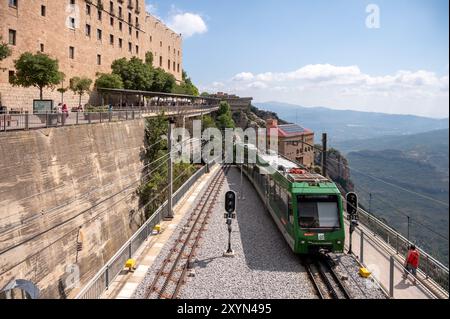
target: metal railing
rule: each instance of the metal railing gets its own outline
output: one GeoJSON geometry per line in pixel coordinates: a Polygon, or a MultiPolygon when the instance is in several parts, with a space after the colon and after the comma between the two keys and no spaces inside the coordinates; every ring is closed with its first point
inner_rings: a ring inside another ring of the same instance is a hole
{"type": "Polygon", "coordinates": [[[124,121],[133,120],[156,115],[162,112],[172,115],[187,115],[199,112],[203,112],[207,113],[216,108],[215,106],[196,105],[182,106],[155,105],[147,107],[140,107],[133,109],[123,109],[109,111],[93,112],[80,112],[58,113],[39,113],[31,114],[27,113],[19,114],[0,114],[0,132],[37,129],[78,125],[124,121]]]}
{"type": "MultiPolygon", "coordinates": [[[[402,235],[363,209],[359,208],[358,210],[359,214],[359,222],[363,224],[366,228],[370,230],[374,236],[378,237],[395,249],[397,255],[406,256],[409,247],[412,243],[402,235]]],[[[421,255],[419,269],[423,272],[427,279],[430,278],[448,292],[449,290],[449,268],[418,247],[417,249],[421,255]]]]}
{"type": "MultiPolygon", "coordinates": [[[[96,274],[75,297],[77,299],[99,299],[104,292],[109,288],[110,284],[120,273],[124,268],[126,261],[134,256],[137,251],[152,233],[155,226],[163,220],[163,218],[167,217],[167,200],[140,228],[96,274]]],[[[173,203],[176,204],[180,201],[185,194],[194,184],[207,170],[207,166],[203,166],[182,185],[173,195],[173,203]]]]}

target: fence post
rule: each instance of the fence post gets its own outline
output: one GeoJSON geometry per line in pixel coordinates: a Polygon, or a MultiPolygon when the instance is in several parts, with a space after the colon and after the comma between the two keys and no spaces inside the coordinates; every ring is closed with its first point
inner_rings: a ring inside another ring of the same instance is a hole
{"type": "Polygon", "coordinates": [[[396,238],[396,253],[398,256],[399,252],[399,236],[397,233],[396,238]]]}
{"type": "Polygon", "coordinates": [[[390,283],[389,294],[392,299],[394,296],[394,257],[392,256],[390,256],[390,283]]]}
{"type": "Polygon", "coordinates": [[[129,249],[129,259],[133,258],[132,257],[132,243],[130,240],[129,249]]]}
{"type": "Polygon", "coordinates": [[[100,123],[102,123],[102,116],[103,112],[100,112],[100,123]]]}
{"type": "Polygon", "coordinates": [[[88,115],[88,123],[91,124],[91,112],[89,112],[88,115]]]}
{"type": "Polygon", "coordinates": [[[106,266],[105,275],[105,282],[106,290],[108,290],[109,286],[109,265],[106,266]]]}
{"type": "Polygon", "coordinates": [[[364,232],[365,231],[361,230],[360,243],[360,261],[363,265],[364,263],[364,232]]]}
{"type": "Polygon", "coordinates": [[[3,118],[4,130],[6,133],[6,114],[7,113],[3,114],[3,118]]]}
{"type": "Polygon", "coordinates": [[[76,125],[80,124],[79,123],[79,112],[77,112],[76,115],[76,125]]]}
{"type": "Polygon", "coordinates": [[[29,128],[29,114],[27,110],[25,113],[25,130],[28,130],[29,128]]]}

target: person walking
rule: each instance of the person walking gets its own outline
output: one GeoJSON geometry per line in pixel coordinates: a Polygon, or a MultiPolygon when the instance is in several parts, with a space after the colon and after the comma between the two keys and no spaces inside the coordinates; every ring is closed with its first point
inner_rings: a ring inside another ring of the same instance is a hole
{"type": "Polygon", "coordinates": [[[416,284],[417,270],[419,263],[420,259],[420,255],[416,248],[414,244],[412,244],[409,248],[406,258],[405,265],[405,269],[403,277],[404,280],[406,280],[408,276],[408,274],[412,274],[414,277],[414,284],[416,284]]]}

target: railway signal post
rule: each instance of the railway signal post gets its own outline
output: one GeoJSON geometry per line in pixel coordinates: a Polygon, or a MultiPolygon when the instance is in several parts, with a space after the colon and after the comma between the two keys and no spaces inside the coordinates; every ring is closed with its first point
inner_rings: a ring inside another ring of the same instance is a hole
{"type": "Polygon", "coordinates": [[[231,247],[232,222],[232,220],[236,218],[236,213],[235,215],[236,207],[236,193],[233,191],[228,191],[225,196],[225,208],[226,214],[225,212],[224,216],[226,220],[226,224],[228,225],[228,248],[226,252],[224,253],[224,257],[234,257],[234,252],[231,247]]]}
{"type": "Polygon", "coordinates": [[[352,254],[352,236],[354,231],[358,225],[358,197],[356,193],[352,192],[351,192],[346,195],[347,210],[348,216],[348,218],[350,223],[349,230],[349,249],[348,254],[352,254]]]}

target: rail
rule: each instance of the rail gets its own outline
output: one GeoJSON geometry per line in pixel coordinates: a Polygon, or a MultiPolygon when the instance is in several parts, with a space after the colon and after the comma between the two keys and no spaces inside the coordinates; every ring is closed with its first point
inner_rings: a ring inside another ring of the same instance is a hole
{"type": "MultiPolygon", "coordinates": [[[[141,246],[149,237],[151,235],[154,228],[161,220],[167,216],[167,200],[140,228],[96,274],[84,287],[77,295],[74,299],[99,299],[105,290],[106,291],[109,287],[110,283],[115,279],[124,268],[126,260],[131,259],[141,246]]],[[[173,203],[176,204],[180,201],[185,194],[203,174],[207,172],[208,166],[203,166],[186,182],[173,194],[173,203]]]]}
{"type": "Polygon", "coordinates": [[[218,107],[214,105],[202,105],[181,105],[177,106],[165,105],[155,105],[147,107],[139,107],[131,109],[115,109],[111,111],[87,112],[49,113],[30,113],[16,114],[12,113],[0,114],[0,132],[16,131],[37,129],[78,125],[84,125],[97,123],[118,122],[145,118],[155,116],[164,112],[168,115],[189,115],[199,113],[209,113],[218,107]]]}

